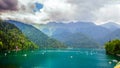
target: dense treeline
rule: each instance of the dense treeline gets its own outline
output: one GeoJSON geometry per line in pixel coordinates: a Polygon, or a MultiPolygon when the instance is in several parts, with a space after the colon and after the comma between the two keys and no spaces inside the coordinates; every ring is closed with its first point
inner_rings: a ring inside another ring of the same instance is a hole
{"type": "Polygon", "coordinates": [[[22,50],[26,49],[24,50],[29,49],[35,49],[39,47],[32,42],[27,39],[18,28],[14,25],[1,20],[0,21],[0,50],[14,50],[17,49],[22,50]]]}
{"type": "Polygon", "coordinates": [[[105,46],[106,52],[109,54],[115,55],[120,54],[120,40],[118,39],[114,40],[113,40],[106,43],[105,46]]]}

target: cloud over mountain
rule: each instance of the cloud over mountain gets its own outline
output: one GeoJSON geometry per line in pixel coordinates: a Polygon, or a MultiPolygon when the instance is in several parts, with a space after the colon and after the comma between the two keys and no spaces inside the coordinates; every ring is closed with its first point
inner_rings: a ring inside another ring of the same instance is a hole
{"type": "Polygon", "coordinates": [[[7,5],[11,4],[13,5],[3,9],[7,10],[15,10],[14,11],[5,12],[1,12],[0,15],[1,13],[0,17],[4,19],[11,19],[21,21],[37,24],[50,22],[51,21],[58,21],[56,22],[62,21],[66,22],[73,21],[89,21],[96,22],[98,24],[111,21],[114,22],[120,22],[120,16],[119,12],[120,6],[120,1],[118,0],[0,0],[0,10],[4,7],[1,3],[5,1],[5,3],[9,3],[7,5]],[[35,7],[35,3],[39,3],[44,6],[37,12],[32,11],[37,7],[35,7]],[[13,9],[18,9],[16,10],[13,9]]]}

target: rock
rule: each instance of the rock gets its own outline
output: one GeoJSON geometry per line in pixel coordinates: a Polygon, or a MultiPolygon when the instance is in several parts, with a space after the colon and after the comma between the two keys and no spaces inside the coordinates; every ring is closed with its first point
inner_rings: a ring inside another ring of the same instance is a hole
{"type": "Polygon", "coordinates": [[[7,54],[8,53],[3,54],[6,56],[7,54]]]}
{"type": "Polygon", "coordinates": [[[112,64],[111,60],[110,62],[107,63],[112,64]]]}
{"type": "Polygon", "coordinates": [[[26,54],[22,55],[26,57],[28,55],[26,54]]]}
{"type": "Polygon", "coordinates": [[[119,61],[115,60],[113,60],[111,61],[117,63],[119,61]]]}
{"type": "Polygon", "coordinates": [[[73,58],[73,56],[70,56],[70,58],[73,58]]]}
{"type": "Polygon", "coordinates": [[[120,54],[116,54],[116,55],[120,57],[120,54]]]}

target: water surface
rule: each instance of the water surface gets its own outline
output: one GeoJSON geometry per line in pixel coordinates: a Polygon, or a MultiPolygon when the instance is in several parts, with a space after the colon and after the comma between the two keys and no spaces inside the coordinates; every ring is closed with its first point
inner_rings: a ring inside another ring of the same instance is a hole
{"type": "Polygon", "coordinates": [[[0,68],[113,68],[116,63],[111,61],[114,60],[118,59],[118,58],[111,56],[105,54],[105,50],[101,49],[68,49],[66,50],[43,50],[27,51],[11,52],[7,51],[9,52],[0,53],[0,68]]]}

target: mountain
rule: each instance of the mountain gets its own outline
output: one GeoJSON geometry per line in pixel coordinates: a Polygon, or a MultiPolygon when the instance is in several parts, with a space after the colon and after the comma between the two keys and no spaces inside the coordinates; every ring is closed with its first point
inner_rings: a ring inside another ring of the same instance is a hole
{"type": "Polygon", "coordinates": [[[68,37],[68,36],[72,34],[71,32],[67,31],[60,31],[62,32],[58,31],[61,33],[57,33],[52,36],[50,36],[62,42],[66,42],[65,41],[68,37]]]}
{"type": "Polygon", "coordinates": [[[68,45],[69,47],[73,47],[73,48],[99,48],[99,45],[92,39],[90,38],[81,33],[74,33],[72,34],[72,33],[68,35],[68,34],[65,36],[65,33],[64,36],[62,38],[64,39],[60,41],[63,41],[66,45],[68,45]],[[63,40],[64,40],[64,41],[63,40]]]}
{"type": "MultiPolygon", "coordinates": [[[[61,35],[63,31],[64,34],[62,35],[66,34],[64,32],[79,33],[81,33],[88,37],[92,39],[96,42],[100,42],[101,40],[101,38],[103,38],[111,32],[111,30],[102,26],[97,25],[91,22],[76,22],[64,23],[58,22],[60,23],[53,22],[51,22],[47,24],[43,24],[39,26],[39,29],[46,34],[52,37],[55,37],[57,35],[61,37],[60,33],[61,35]]],[[[55,39],[57,39],[56,37],[55,39]]]]}
{"type": "Polygon", "coordinates": [[[85,35],[81,33],[72,33],[69,31],[59,31],[59,33],[57,33],[54,35],[52,37],[64,43],[70,47],[75,48],[99,48],[100,47],[98,43],[93,39],[88,37],[85,35]]]}
{"type": "Polygon", "coordinates": [[[27,37],[36,44],[40,46],[42,48],[66,48],[66,46],[62,43],[54,39],[49,37],[39,30],[31,25],[25,24],[21,22],[10,20],[6,21],[13,24],[14,24],[24,33],[26,37],[27,37]]]}
{"type": "Polygon", "coordinates": [[[106,42],[116,39],[120,39],[120,29],[116,29],[116,30],[110,33],[103,38],[101,39],[101,43],[104,44],[106,42]]]}
{"type": "Polygon", "coordinates": [[[14,50],[18,49],[22,50],[31,49],[35,49],[39,47],[25,37],[19,29],[14,25],[4,21],[0,20],[0,50],[14,50]]]}
{"type": "Polygon", "coordinates": [[[45,33],[47,34],[46,31],[43,30],[46,30],[53,33],[54,31],[58,31],[58,28],[60,32],[61,31],[65,29],[71,32],[75,32],[73,33],[77,32],[77,29],[82,28],[88,28],[90,26],[95,26],[95,24],[88,22],[78,22],[72,23],[74,22],[67,23],[57,22],[59,23],[55,22],[51,22],[47,24],[44,24],[40,25],[39,29],[45,33]]]}
{"type": "Polygon", "coordinates": [[[107,23],[101,25],[101,26],[106,28],[112,31],[113,31],[120,28],[120,25],[113,22],[109,22],[107,23]]]}

